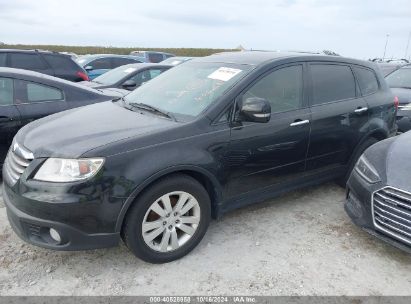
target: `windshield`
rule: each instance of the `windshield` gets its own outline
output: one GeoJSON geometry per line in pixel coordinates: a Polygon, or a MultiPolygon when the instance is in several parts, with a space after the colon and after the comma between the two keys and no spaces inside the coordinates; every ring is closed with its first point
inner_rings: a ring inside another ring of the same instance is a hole
{"type": "Polygon", "coordinates": [[[132,65],[125,65],[111,70],[95,78],[93,81],[98,83],[101,84],[108,85],[112,85],[116,83],[131,73],[135,72],[138,69],[132,65]]]}
{"type": "Polygon", "coordinates": [[[411,68],[403,68],[398,70],[397,70],[390,74],[386,77],[386,80],[390,88],[411,88],[411,68]]]}
{"type": "Polygon", "coordinates": [[[222,95],[249,71],[251,67],[247,65],[238,65],[222,63],[205,63],[189,62],[173,68],[164,73],[130,93],[125,98],[126,103],[144,103],[155,107],[167,112],[170,112],[177,116],[185,116],[194,117],[198,115],[222,95]]]}

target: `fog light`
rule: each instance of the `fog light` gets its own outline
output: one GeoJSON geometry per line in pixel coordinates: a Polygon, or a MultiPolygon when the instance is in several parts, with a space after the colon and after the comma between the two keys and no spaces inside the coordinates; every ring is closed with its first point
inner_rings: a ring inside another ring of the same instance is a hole
{"type": "Polygon", "coordinates": [[[60,234],[55,230],[56,229],[50,228],[49,232],[52,239],[54,240],[58,243],[62,242],[61,241],[61,237],[60,234]]]}

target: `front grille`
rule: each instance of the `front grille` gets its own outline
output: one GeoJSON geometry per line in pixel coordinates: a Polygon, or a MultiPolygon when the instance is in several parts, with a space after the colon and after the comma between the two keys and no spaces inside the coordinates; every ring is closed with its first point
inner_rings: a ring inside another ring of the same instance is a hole
{"type": "Polygon", "coordinates": [[[17,144],[13,144],[13,145],[10,149],[4,164],[5,170],[4,170],[7,175],[10,184],[13,185],[18,181],[25,170],[33,159],[33,154],[29,151],[21,147],[17,144]]]}
{"type": "Polygon", "coordinates": [[[373,205],[372,203],[374,224],[377,229],[411,246],[411,193],[390,187],[386,187],[375,192],[373,196],[373,205]]]}

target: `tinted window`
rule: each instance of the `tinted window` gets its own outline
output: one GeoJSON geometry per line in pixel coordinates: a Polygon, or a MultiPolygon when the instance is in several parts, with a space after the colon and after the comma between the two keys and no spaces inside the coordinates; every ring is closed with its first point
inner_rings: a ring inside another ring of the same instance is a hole
{"type": "Polygon", "coordinates": [[[85,66],[92,66],[94,70],[95,69],[112,69],[111,62],[110,58],[100,58],[92,61],[88,64],[85,66]]]}
{"type": "Polygon", "coordinates": [[[134,63],[138,63],[138,61],[130,59],[124,58],[113,58],[113,68],[114,68],[124,65],[134,63]]]}
{"type": "Polygon", "coordinates": [[[7,53],[0,53],[0,67],[5,67],[6,65],[6,59],[7,53]]]}
{"type": "Polygon", "coordinates": [[[43,70],[47,68],[45,64],[40,57],[36,54],[14,53],[10,53],[10,66],[14,68],[18,68],[32,70],[43,70]]]}
{"type": "Polygon", "coordinates": [[[157,63],[163,61],[164,58],[162,54],[153,53],[149,53],[148,57],[150,62],[157,63]]]}
{"type": "Polygon", "coordinates": [[[9,78],[0,78],[0,106],[3,105],[9,105],[13,104],[13,80],[9,78]]]}
{"type": "Polygon", "coordinates": [[[151,79],[156,77],[161,74],[161,73],[165,71],[166,70],[158,69],[151,69],[149,70],[150,76],[151,79]]]}
{"type": "Polygon", "coordinates": [[[407,68],[402,68],[393,72],[386,77],[386,80],[390,88],[411,88],[411,68],[405,67],[407,68]]]}
{"type": "Polygon", "coordinates": [[[151,75],[149,70],[145,70],[145,71],[140,72],[133,76],[131,79],[135,81],[137,85],[138,86],[152,79],[151,75]]]}
{"type": "Polygon", "coordinates": [[[164,70],[160,69],[152,69],[148,70],[144,70],[144,71],[138,73],[131,78],[130,79],[134,80],[138,86],[156,77],[161,74],[164,70]]]}
{"type": "Polygon", "coordinates": [[[48,54],[44,54],[42,55],[45,59],[53,68],[54,69],[73,69],[77,66],[76,65],[72,60],[71,58],[65,56],[53,55],[48,54]]]}
{"type": "Polygon", "coordinates": [[[253,85],[253,87],[246,92],[243,98],[258,97],[267,99],[270,103],[272,112],[281,112],[300,108],[302,104],[303,81],[302,74],[302,65],[298,65],[280,69],[273,72],[263,78],[253,85]]]}
{"type": "Polygon", "coordinates": [[[313,64],[315,65],[311,65],[311,71],[313,87],[313,98],[312,103],[313,105],[352,98],[356,98],[356,89],[354,77],[349,66],[339,65],[313,64]]]}
{"type": "Polygon", "coordinates": [[[378,81],[373,71],[371,70],[366,69],[357,67],[354,67],[354,71],[355,71],[362,95],[368,95],[376,92],[379,88],[378,81]]]}
{"type": "Polygon", "coordinates": [[[54,88],[47,86],[29,82],[26,82],[27,98],[28,101],[31,102],[48,101],[59,100],[63,99],[63,95],[61,91],[55,88],[54,88]]]}

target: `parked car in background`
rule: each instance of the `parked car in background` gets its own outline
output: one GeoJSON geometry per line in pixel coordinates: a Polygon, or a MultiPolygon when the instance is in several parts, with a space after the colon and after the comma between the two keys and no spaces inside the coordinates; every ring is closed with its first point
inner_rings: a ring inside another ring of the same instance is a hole
{"type": "Polygon", "coordinates": [[[110,70],[126,64],[146,62],[144,58],[141,58],[133,56],[125,55],[103,54],[96,54],[94,55],[87,55],[81,56],[77,58],[77,62],[87,71],[90,81],[91,80],[101,75],[110,70]]]}
{"type": "Polygon", "coordinates": [[[177,57],[172,57],[168,58],[161,62],[163,64],[167,64],[174,65],[172,66],[178,65],[187,61],[194,59],[196,57],[185,57],[175,56],[177,57]]]}
{"type": "Polygon", "coordinates": [[[19,131],[3,169],[4,181],[3,196],[11,226],[21,238],[35,245],[61,250],[91,249],[118,245],[121,236],[133,254],[148,262],[163,263],[178,259],[191,251],[201,240],[207,229],[211,216],[217,217],[233,209],[270,198],[285,192],[335,179],[345,181],[363,151],[373,143],[396,134],[395,118],[396,110],[392,94],[375,64],[341,57],[288,53],[254,51],[226,53],[199,58],[177,66],[153,79],[116,102],[105,102],[50,116],[34,122],[19,131]],[[47,132],[53,132],[57,136],[38,137],[47,132]],[[21,165],[15,163],[22,156],[21,165]]]}
{"type": "MultiPolygon", "coordinates": [[[[65,110],[90,104],[109,100],[120,97],[124,95],[116,91],[107,90],[103,91],[99,91],[85,87],[75,83],[35,72],[25,70],[8,68],[0,68],[0,168],[3,163],[12,140],[14,136],[21,127],[35,120],[48,115],[65,110]]],[[[39,133],[38,137],[49,136],[54,132],[50,129],[49,133],[39,133]]]]}
{"type": "Polygon", "coordinates": [[[6,67],[22,69],[34,71],[72,81],[76,82],[89,80],[88,76],[86,71],[69,56],[60,53],[40,50],[29,50],[7,49],[0,49],[0,67],[6,67]]]}
{"type": "Polygon", "coordinates": [[[165,71],[171,68],[171,65],[166,65],[154,63],[141,63],[139,64],[130,64],[118,67],[103,74],[90,81],[81,82],[80,84],[90,87],[97,88],[118,88],[132,91],[144,83],[156,77],[165,71]]]}
{"type": "Polygon", "coordinates": [[[145,59],[145,62],[157,63],[161,62],[166,59],[172,57],[176,56],[173,54],[161,52],[149,51],[133,51],[129,53],[131,54],[130,55],[145,59]]]}
{"type": "Polygon", "coordinates": [[[402,67],[403,66],[402,64],[384,63],[378,63],[378,65],[384,77],[388,75],[394,71],[402,67]]]}
{"type": "Polygon", "coordinates": [[[347,185],[347,197],[345,205],[346,211],[354,223],[369,233],[390,244],[411,253],[411,152],[411,131],[399,136],[382,141],[367,149],[355,166],[347,185]]]}
{"type": "Polygon", "coordinates": [[[59,52],[62,54],[70,56],[73,60],[75,60],[80,56],[76,54],[77,53],[71,52],[59,52]]]}
{"type": "Polygon", "coordinates": [[[399,105],[399,109],[397,114],[397,118],[398,132],[402,133],[411,130],[411,65],[407,65],[398,69],[391,73],[385,78],[391,90],[398,99],[399,105]]]}

